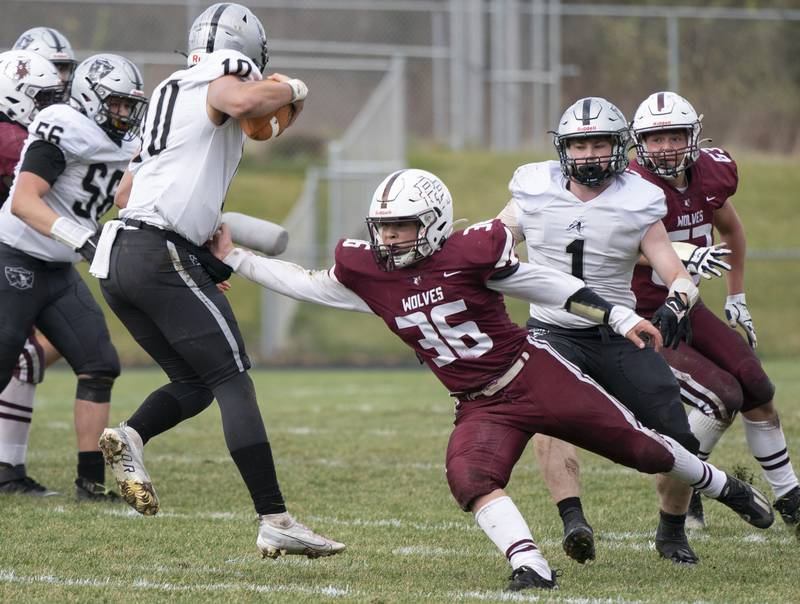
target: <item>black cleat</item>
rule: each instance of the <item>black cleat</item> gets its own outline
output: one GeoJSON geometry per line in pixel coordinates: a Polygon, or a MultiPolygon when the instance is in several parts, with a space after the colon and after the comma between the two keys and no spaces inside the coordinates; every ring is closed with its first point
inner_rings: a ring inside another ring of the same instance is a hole
{"type": "Polygon", "coordinates": [[[665,524],[662,520],[659,524],[656,535],[655,546],[660,556],[677,564],[690,565],[694,565],[699,562],[699,558],[692,549],[689,543],[683,526],[674,525],[672,526],[665,524]]]}
{"type": "Polygon", "coordinates": [[[756,528],[766,529],[774,523],[774,514],[768,500],[761,492],[751,485],[732,476],[728,475],[726,484],[717,500],[736,512],[741,518],[756,528]]]}
{"type": "Polygon", "coordinates": [[[512,575],[509,578],[509,583],[507,587],[507,591],[520,591],[524,589],[534,588],[545,589],[558,589],[556,579],[558,575],[557,571],[551,571],[551,579],[547,579],[538,574],[535,570],[527,566],[521,566],[513,571],[512,575]]]}
{"type": "Polygon", "coordinates": [[[93,482],[83,477],[78,477],[75,481],[77,501],[97,501],[113,503],[118,503],[122,502],[122,498],[116,493],[112,491],[103,484],[93,482]]]}
{"type": "Polygon", "coordinates": [[[774,503],[774,507],[780,514],[787,526],[793,527],[797,538],[800,539],[800,485],[796,487],[778,499],[774,503]]]}
{"type": "Polygon", "coordinates": [[[47,497],[59,495],[59,493],[42,485],[28,475],[23,464],[12,466],[10,464],[0,463],[0,493],[12,494],[13,493],[23,494],[38,497],[47,497]]]}
{"type": "Polygon", "coordinates": [[[686,517],[686,527],[690,529],[701,530],[706,528],[703,506],[701,495],[698,491],[694,490],[692,495],[686,517]]]}
{"type": "Polygon", "coordinates": [[[583,517],[570,520],[565,524],[564,535],[562,542],[562,546],[566,554],[571,558],[581,564],[583,564],[588,560],[595,560],[595,548],[593,530],[583,517]]]}

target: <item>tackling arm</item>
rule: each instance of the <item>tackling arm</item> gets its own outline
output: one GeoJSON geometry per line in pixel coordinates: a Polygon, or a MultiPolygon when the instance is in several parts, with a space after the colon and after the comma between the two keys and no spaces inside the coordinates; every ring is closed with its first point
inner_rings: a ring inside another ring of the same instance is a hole
{"type": "Polygon", "coordinates": [[[356,294],[340,283],[326,270],[308,270],[296,264],[258,256],[238,248],[234,249],[224,257],[224,261],[238,274],[266,288],[297,300],[316,303],[321,305],[344,310],[372,313],[366,302],[356,294]]]}

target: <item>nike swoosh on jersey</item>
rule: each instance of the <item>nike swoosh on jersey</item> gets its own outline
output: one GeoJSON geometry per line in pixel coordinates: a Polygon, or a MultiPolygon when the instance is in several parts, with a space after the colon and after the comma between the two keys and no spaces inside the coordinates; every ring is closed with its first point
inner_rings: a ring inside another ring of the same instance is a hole
{"type": "Polygon", "coordinates": [[[446,278],[453,276],[462,272],[462,271],[458,270],[460,271],[444,272],[443,273],[443,277],[446,278]]]}
{"type": "Polygon", "coordinates": [[[716,196],[706,196],[706,202],[710,202],[716,199],[716,196]]]}

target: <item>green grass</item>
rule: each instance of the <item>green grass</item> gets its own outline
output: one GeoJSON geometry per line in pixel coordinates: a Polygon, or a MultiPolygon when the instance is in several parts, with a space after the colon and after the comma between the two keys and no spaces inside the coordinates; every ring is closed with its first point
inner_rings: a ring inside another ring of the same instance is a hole
{"type": "MultiPolygon", "coordinates": [[[[349,544],[342,556],[314,561],[299,559],[259,560],[255,546],[256,526],[249,499],[224,445],[218,412],[214,407],[147,445],[146,459],[162,503],[162,514],[151,519],[135,516],[124,507],[74,503],[70,488],[74,475],[73,376],[53,370],[39,389],[28,464],[33,477],[67,494],[44,501],[9,495],[0,499],[0,602],[103,602],[130,598],[138,601],[247,602],[257,599],[280,602],[414,602],[496,601],[513,599],[500,592],[510,571],[503,557],[451,499],[443,472],[444,452],[452,421],[452,404],[443,389],[427,371],[272,371],[254,373],[284,492],[292,512],[317,529],[349,544]]],[[[779,521],[769,531],[754,530],[714,501],[706,504],[709,529],[689,537],[703,562],[696,568],[681,568],[659,559],[651,547],[658,509],[652,480],[590,454],[581,453],[584,506],[598,536],[598,560],[584,567],[567,559],[560,549],[560,521],[537,473],[532,453],[526,453],[515,471],[508,490],[531,525],[534,536],[553,567],[563,569],[560,592],[517,595],[513,601],[609,602],[785,602],[797,600],[797,545],[779,521]]],[[[797,468],[800,457],[800,383],[794,362],[768,362],[767,369],[778,385],[778,405],[797,468]]],[[[125,371],[115,387],[112,421],[124,420],[148,392],[165,381],[157,371],[125,371]]],[[[713,460],[725,469],[740,464],[755,472],[757,465],[748,453],[739,421],[720,443],[713,460]]]]}

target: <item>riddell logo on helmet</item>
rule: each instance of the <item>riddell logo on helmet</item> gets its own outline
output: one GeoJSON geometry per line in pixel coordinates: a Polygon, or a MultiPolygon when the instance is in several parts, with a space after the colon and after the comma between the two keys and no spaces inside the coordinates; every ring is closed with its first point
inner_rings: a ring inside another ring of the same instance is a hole
{"type": "Polygon", "coordinates": [[[191,58],[191,62],[194,64],[199,63],[202,57],[200,55],[196,54],[192,54],[191,58]]]}
{"type": "Polygon", "coordinates": [[[598,128],[597,127],[593,125],[588,125],[590,126],[578,126],[577,130],[582,132],[595,130],[598,128]]]}
{"type": "Polygon", "coordinates": [[[672,121],[670,120],[666,120],[664,121],[660,121],[654,122],[653,126],[667,126],[672,125],[672,121]]]}

